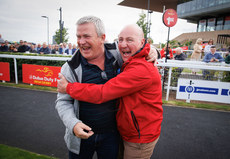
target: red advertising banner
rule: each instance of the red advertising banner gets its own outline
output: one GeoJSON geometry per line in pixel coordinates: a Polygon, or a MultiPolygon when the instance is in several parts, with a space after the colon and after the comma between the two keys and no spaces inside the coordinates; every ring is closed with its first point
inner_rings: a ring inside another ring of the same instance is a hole
{"type": "Polygon", "coordinates": [[[26,83],[38,85],[49,86],[53,87],[57,87],[58,73],[60,73],[61,69],[61,67],[51,66],[33,65],[31,64],[22,64],[22,68],[23,82],[26,83]]]}
{"type": "Polygon", "coordinates": [[[0,62],[0,80],[5,81],[10,81],[10,66],[8,62],[0,62]]]}
{"type": "Polygon", "coordinates": [[[184,46],[180,48],[183,50],[188,50],[188,46],[184,46]]]}
{"type": "MultiPolygon", "coordinates": [[[[179,48],[183,49],[181,50],[188,50],[188,46],[184,46],[179,48]]],[[[177,53],[176,52],[176,48],[171,49],[173,50],[173,54],[177,53]]]]}

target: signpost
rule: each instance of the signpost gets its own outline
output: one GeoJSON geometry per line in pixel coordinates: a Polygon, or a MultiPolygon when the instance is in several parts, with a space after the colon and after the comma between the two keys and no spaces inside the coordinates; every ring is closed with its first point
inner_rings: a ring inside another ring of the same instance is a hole
{"type": "Polygon", "coordinates": [[[169,41],[170,27],[173,27],[177,22],[177,17],[178,19],[176,11],[173,9],[167,9],[163,14],[163,21],[164,25],[168,27],[168,36],[166,50],[166,55],[165,62],[167,62],[167,57],[169,54],[168,43],[169,41]]]}

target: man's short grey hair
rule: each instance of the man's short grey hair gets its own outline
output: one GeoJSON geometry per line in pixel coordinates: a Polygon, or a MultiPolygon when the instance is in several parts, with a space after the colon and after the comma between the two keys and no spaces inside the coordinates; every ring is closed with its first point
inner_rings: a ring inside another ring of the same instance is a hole
{"type": "Polygon", "coordinates": [[[105,34],[105,28],[103,23],[101,19],[97,17],[93,16],[86,16],[81,18],[77,21],[76,25],[79,25],[87,23],[93,23],[95,25],[96,31],[98,36],[100,36],[104,34],[105,34]]]}
{"type": "Polygon", "coordinates": [[[178,52],[183,53],[183,49],[181,47],[177,47],[176,50],[178,52]]]}

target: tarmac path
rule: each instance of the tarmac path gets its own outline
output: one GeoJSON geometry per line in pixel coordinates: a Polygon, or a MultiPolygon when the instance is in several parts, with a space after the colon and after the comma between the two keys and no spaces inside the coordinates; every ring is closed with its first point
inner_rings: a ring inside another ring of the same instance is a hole
{"type": "MultiPolygon", "coordinates": [[[[68,159],[67,150],[63,138],[65,129],[55,109],[56,93],[30,90],[0,86],[0,144],[4,144],[24,149],[41,154],[57,157],[61,159],[68,159]]],[[[230,159],[230,112],[215,111],[176,107],[164,106],[164,117],[162,125],[162,131],[160,139],[154,151],[154,153],[151,159],[230,159]]]]}

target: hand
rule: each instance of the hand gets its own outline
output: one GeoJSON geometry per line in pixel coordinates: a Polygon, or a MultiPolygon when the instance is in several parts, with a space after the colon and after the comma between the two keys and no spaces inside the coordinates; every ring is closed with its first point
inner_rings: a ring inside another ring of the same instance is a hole
{"type": "Polygon", "coordinates": [[[87,139],[95,133],[92,131],[91,132],[91,128],[83,123],[79,122],[74,126],[73,131],[75,135],[76,136],[82,139],[87,139]]]}
{"type": "Polygon", "coordinates": [[[59,76],[60,80],[58,80],[57,89],[58,92],[61,93],[66,93],[66,88],[69,82],[68,82],[64,76],[60,73],[59,72],[59,76]]]}
{"type": "Polygon", "coordinates": [[[158,58],[158,54],[156,48],[152,47],[151,46],[150,51],[146,59],[147,59],[148,62],[153,62],[155,66],[156,60],[158,58]]]}

